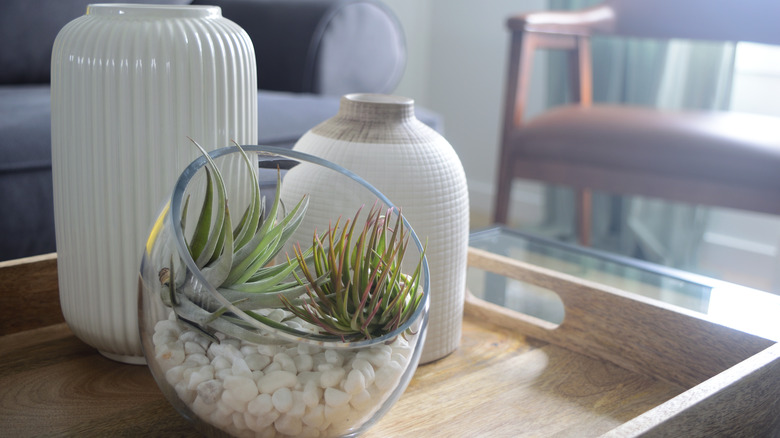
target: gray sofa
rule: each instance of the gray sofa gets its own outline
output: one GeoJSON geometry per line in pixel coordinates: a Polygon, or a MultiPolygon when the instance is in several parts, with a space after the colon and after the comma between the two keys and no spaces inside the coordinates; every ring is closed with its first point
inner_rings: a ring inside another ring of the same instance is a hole
{"type": "MultiPolygon", "coordinates": [[[[382,4],[373,0],[194,0],[195,4],[220,5],[224,16],[236,22],[246,30],[254,44],[258,62],[259,144],[291,146],[306,130],[337,113],[340,95],[353,92],[392,93],[402,75],[406,56],[403,31],[393,14],[382,4]]],[[[51,48],[57,33],[68,22],[84,13],[89,0],[3,0],[0,4],[0,88],[0,261],[55,251],[51,166],[50,94],[49,87],[51,48]]],[[[441,121],[436,114],[418,108],[418,117],[441,132],[441,121]]],[[[188,4],[190,0],[149,1],[145,2],[188,4]]]]}

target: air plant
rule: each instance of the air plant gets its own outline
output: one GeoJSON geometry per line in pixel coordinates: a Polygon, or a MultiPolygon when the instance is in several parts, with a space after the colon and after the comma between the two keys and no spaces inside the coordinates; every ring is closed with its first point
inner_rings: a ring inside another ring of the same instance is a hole
{"type": "Polygon", "coordinates": [[[339,221],[321,237],[314,233],[312,246],[313,256],[313,273],[306,261],[308,252],[303,252],[299,244],[295,249],[295,254],[304,276],[309,299],[300,304],[295,304],[285,297],[280,297],[287,309],[300,318],[318,327],[324,332],[345,340],[355,338],[371,339],[394,331],[410,318],[422,299],[422,290],[419,286],[422,268],[422,253],[413,274],[409,275],[402,273],[402,264],[409,242],[409,232],[405,229],[401,214],[397,215],[392,226],[389,222],[392,210],[383,215],[381,209],[375,205],[368,214],[365,224],[354,241],[355,229],[360,213],[359,209],[352,221],[347,220],[339,233],[339,221]],[[327,277],[327,281],[321,282],[322,277],[327,277]]]}
{"type": "MultiPolygon", "coordinates": [[[[412,276],[401,273],[401,265],[410,237],[399,213],[392,227],[387,222],[391,214],[382,215],[380,209],[372,208],[364,227],[352,245],[359,213],[340,230],[338,222],[321,237],[314,233],[312,246],[305,250],[296,244],[293,258],[288,255],[280,263],[276,261],[282,248],[301,224],[308,205],[308,197],[304,196],[289,212],[285,212],[280,197],[282,181],[278,172],[275,197],[268,212],[254,176],[254,166],[244,151],[239,148],[250,175],[251,199],[236,227],[232,228],[224,180],[216,164],[200,145],[193,141],[207,159],[204,200],[190,238],[185,245],[204,280],[217,290],[217,297],[194,281],[192,272],[180,272],[173,260],[158,272],[163,303],[173,309],[178,320],[193,327],[214,340],[216,331],[253,342],[268,342],[267,337],[251,323],[237,316],[233,307],[264,324],[293,335],[323,341],[369,339],[392,331],[408,320],[421,301],[423,288],[419,287],[423,254],[412,276]],[[283,308],[319,328],[318,332],[306,332],[275,321],[261,314],[260,309],[283,308]]],[[[185,230],[190,197],[185,200],[180,219],[181,227],[185,230]]]]}

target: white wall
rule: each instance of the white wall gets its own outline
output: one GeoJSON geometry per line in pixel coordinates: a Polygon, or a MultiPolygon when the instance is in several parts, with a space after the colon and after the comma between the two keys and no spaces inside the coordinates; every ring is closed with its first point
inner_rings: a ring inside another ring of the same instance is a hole
{"type": "MultiPolygon", "coordinates": [[[[417,104],[438,112],[445,117],[445,136],[453,146],[463,162],[469,185],[472,210],[479,216],[490,217],[491,213],[495,175],[497,167],[504,85],[507,63],[509,35],[505,23],[509,16],[527,11],[545,9],[546,0],[385,0],[386,4],[399,16],[407,36],[408,58],[406,73],[395,93],[414,98],[417,104]]],[[[541,201],[541,190],[529,183],[516,189],[518,197],[538,206],[541,201]]],[[[531,99],[531,109],[540,106],[541,98],[541,94],[531,99]]],[[[535,83],[540,88],[544,78],[538,77],[535,83]]]]}

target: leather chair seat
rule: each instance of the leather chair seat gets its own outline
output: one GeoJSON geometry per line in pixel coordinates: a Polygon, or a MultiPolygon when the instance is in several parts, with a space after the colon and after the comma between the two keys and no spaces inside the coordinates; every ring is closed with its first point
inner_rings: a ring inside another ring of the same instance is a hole
{"type": "Polygon", "coordinates": [[[516,145],[515,157],[524,157],[535,160],[583,164],[599,168],[609,168],[666,175],[675,177],[706,180],[767,188],[771,186],[780,189],[780,119],[768,116],[729,112],[697,112],[665,111],[642,107],[597,105],[590,107],[566,106],[551,110],[530,121],[520,130],[513,133],[512,144],[516,145]]]}

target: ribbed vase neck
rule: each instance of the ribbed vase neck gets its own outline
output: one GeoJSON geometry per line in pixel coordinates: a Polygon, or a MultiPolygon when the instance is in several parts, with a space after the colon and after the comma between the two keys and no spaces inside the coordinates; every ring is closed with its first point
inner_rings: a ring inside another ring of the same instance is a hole
{"type": "Polygon", "coordinates": [[[119,18],[218,18],[222,16],[220,7],[214,6],[170,5],[132,4],[90,4],[87,8],[86,15],[119,18]]]}
{"type": "Polygon", "coordinates": [[[349,94],[341,97],[338,117],[365,122],[390,122],[395,123],[412,120],[414,117],[414,103],[413,99],[397,96],[378,94],[349,94]]]}

